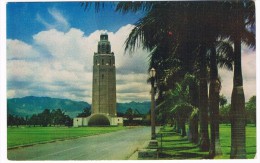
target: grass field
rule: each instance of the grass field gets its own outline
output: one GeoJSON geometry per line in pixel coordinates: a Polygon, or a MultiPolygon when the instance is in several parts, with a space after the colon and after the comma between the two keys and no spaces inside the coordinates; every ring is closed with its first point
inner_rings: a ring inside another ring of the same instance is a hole
{"type": "Polygon", "coordinates": [[[121,127],[81,127],[77,128],[59,127],[18,127],[20,128],[12,127],[8,127],[7,132],[7,144],[8,148],[10,148],[23,145],[29,145],[37,143],[42,143],[49,142],[57,140],[61,140],[75,138],[85,136],[95,135],[100,134],[112,132],[120,130],[127,129],[127,127],[119,126],[121,127]]]}
{"type": "MultiPolygon", "coordinates": [[[[161,131],[165,134],[164,135],[162,141],[162,150],[159,155],[161,159],[207,159],[208,157],[208,152],[200,152],[198,145],[190,143],[187,139],[187,137],[183,137],[183,138],[179,135],[172,131],[172,128],[168,127],[161,131]]],[[[221,147],[223,155],[217,158],[218,159],[228,159],[230,158],[231,140],[231,126],[229,125],[220,125],[220,139],[221,147]]],[[[247,158],[250,159],[254,158],[256,153],[256,127],[251,125],[247,125],[246,130],[246,146],[247,158]]],[[[161,146],[161,142],[160,137],[156,138],[158,139],[159,146],[161,146]]]]}

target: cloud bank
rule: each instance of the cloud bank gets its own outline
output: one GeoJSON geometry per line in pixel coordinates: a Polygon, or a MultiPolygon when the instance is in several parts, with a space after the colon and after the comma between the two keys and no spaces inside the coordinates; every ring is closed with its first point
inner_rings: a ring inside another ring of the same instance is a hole
{"type": "Polygon", "coordinates": [[[136,54],[130,56],[124,53],[124,42],[134,25],[127,25],[122,27],[115,33],[107,31],[97,30],[86,37],[80,29],[70,28],[67,32],[63,32],[56,29],[49,29],[38,33],[33,36],[33,43],[29,44],[19,40],[7,39],[7,85],[8,89],[7,94],[8,98],[28,96],[28,95],[41,96],[46,96],[86,101],[91,103],[92,87],[92,69],[94,52],[96,52],[100,34],[105,32],[108,33],[112,50],[115,54],[117,76],[117,102],[136,101],[146,101],[150,99],[149,91],[150,87],[146,82],[148,76],[147,71],[147,67],[148,59],[147,58],[148,52],[141,50],[137,50],[136,54]]]}

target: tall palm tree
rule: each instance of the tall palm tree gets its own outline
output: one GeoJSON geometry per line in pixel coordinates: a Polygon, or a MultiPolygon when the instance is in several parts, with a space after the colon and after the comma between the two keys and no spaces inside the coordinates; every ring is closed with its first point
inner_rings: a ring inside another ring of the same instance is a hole
{"type": "Polygon", "coordinates": [[[209,99],[210,116],[211,126],[210,124],[211,130],[211,138],[210,149],[209,154],[211,158],[213,158],[218,155],[220,155],[222,154],[219,137],[219,95],[220,91],[221,83],[218,79],[218,70],[216,60],[217,62],[216,49],[214,46],[211,48],[210,65],[210,80],[209,99]]]}
{"type": "Polygon", "coordinates": [[[209,100],[210,122],[210,128],[211,132],[210,147],[209,154],[210,158],[214,158],[214,157],[222,154],[219,136],[219,107],[220,95],[219,95],[221,87],[221,82],[220,78],[218,74],[218,67],[223,68],[227,68],[225,69],[232,70],[233,68],[233,60],[234,62],[233,48],[231,44],[229,42],[225,41],[214,41],[216,42],[211,45],[210,54],[210,61],[209,65],[210,69],[210,81],[209,96],[209,100]]]}
{"type": "Polygon", "coordinates": [[[200,135],[201,133],[200,140],[200,149],[203,151],[208,151],[209,149],[209,143],[208,124],[208,91],[207,74],[206,57],[204,56],[206,53],[206,46],[204,45],[203,44],[200,48],[199,56],[200,62],[200,67],[199,76],[200,74],[199,83],[199,111],[200,129],[200,135]]]}
{"type": "Polygon", "coordinates": [[[253,1],[236,1],[234,2],[230,2],[230,11],[229,15],[231,20],[233,20],[232,23],[228,24],[230,36],[230,40],[234,42],[234,68],[233,87],[231,99],[231,109],[230,113],[231,117],[231,151],[230,158],[246,158],[246,140],[245,135],[246,137],[245,127],[246,123],[245,114],[245,99],[243,87],[243,82],[241,62],[241,44],[243,40],[247,45],[255,47],[255,37],[254,32],[248,30],[248,25],[254,25],[255,21],[255,7],[253,1]]]}

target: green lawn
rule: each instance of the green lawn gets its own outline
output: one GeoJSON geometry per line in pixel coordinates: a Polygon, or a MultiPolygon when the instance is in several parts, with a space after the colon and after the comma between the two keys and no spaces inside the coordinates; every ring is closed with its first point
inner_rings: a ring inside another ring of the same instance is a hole
{"type": "MultiPolygon", "coordinates": [[[[160,132],[165,134],[164,135],[162,141],[162,150],[159,155],[160,159],[207,159],[208,157],[208,152],[200,152],[199,147],[195,144],[190,143],[187,139],[187,137],[182,137],[174,132],[173,133],[171,127],[166,127],[165,129],[160,132]]],[[[223,154],[220,158],[219,156],[218,159],[229,159],[230,155],[231,135],[230,131],[232,126],[228,125],[220,125],[220,139],[221,147],[223,154]]],[[[249,124],[246,128],[246,144],[247,158],[250,159],[254,158],[256,153],[256,127],[249,124]]],[[[161,146],[161,142],[160,137],[156,138],[158,139],[159,146],[161,146]]]]}
{"type": "Polygon", "coordinates": [[[8,127],[7,132],[7,142],[8,148],[24,145],[29,145],[37,143],[42,143],[49,142],[57,140],[61,140],[75,138],[85,136],[95,135],[100,134],[117,131],[120,130],[127,129],[127,127],[119,126],[121,127],[81,127],[77,128],[59,127],[18,127],[20,128],[12,127],[8,127]]]}

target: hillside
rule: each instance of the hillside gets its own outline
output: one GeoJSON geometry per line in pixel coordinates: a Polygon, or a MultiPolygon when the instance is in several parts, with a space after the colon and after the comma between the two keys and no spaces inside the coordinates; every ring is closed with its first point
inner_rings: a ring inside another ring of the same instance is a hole
{"type": "MultiPolygon", "coordinates": [[[[47,97],[42,97],[28,96],[26,97],[20,98],[16,98],[8,99],[7,102],[7,110],[9,114],[11,114],[21,116],[31,116],[31,115],[40,113],[45,109],[61,109],[66,112],[65,113],[71,117],[75,117],[85,108],[90,108],[91,106],[87,102],[79,101],[75,101],[67,99],[63,99],[47,97]]],[[[149,112],[150,104],[150,102],[132,102],[128,103],[117,103],[117,112],[125,113],[125,112],[128,108],[137,109],[140,113],[145,114],[149,112]]]]}
{"type": "Polygon", "coordinates": [[[66,112],[65,113],[71,117],[74,117],[79,113],[85,108],[90,108],[90,106],[87,102],[79,101],[74,101],[67,99],[63,99],[46,97],[42,97],[26,96],[28,97],[18,98],[8,99],[7,102],[8,113],[21,116],[30,116],[33,114],[37,114],[41,112],[45,109],[51,109],[49,110],[56,109],[61,109],[66,112]]]}
{"type": "Polygon", "coordinates": [[[128,103],[117,103],[117,112],[125,113],[128,108],[134,109],[138,110],[141,114],[147,114],[149,112],[150,108],[150,102],[132,102],[128,103]]]}

